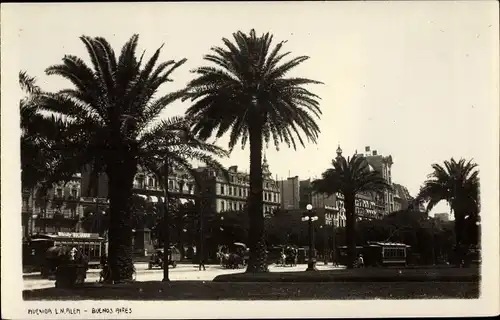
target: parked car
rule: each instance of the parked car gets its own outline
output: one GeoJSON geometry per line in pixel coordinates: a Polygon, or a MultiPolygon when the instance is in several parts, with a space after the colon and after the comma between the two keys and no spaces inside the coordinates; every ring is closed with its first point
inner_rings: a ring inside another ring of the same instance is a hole
{"type": "MultiPolygon", "coordinates": [[[[158,267],[163,268],[164,263],[163,259],[164,257],[164,253],[163,249],[157,249],[151,256],[150,260],[148,264],[148,269],[153,269],[151,268],[158,267]]],[[[169,249],[168,255],[169,259],[168,264],[175,268],[177,264],[181,259],[181,255],[179,250],[176,247],[172,246],[169,249]]]]}

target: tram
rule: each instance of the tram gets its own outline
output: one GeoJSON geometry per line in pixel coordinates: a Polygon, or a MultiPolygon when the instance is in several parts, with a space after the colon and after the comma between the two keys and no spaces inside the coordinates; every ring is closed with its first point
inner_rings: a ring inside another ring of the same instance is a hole
{"type": "MultiPolygon", "coordinates": [[[[382,266],[386,267],[391,266],[403,266],[407,265],[409,254],[410,246],[402,243],[382,242],[368,242],[363,246],[356,246],[356,256],[362,254],[365,266],[382,266]]],[[[348,251],[346,246],[337,247],[337,261],[341,264],[347,264],[348,256],[348,251]]]]}
{"type": "Polygon", "coordinates": [[[104,239],[97,234],[87,233],[58,232],[57,234],[39,234],[33,236],[25,248],[27,251],[25,257],[25,263],[35,267],[37,269],[41,270],[45,264],[48,249],[55,246],[63,246],[74,247],[78,249],[87,256],[89,263],[89,267],[99,267],[101,255],[104,253],[104,239]]]}

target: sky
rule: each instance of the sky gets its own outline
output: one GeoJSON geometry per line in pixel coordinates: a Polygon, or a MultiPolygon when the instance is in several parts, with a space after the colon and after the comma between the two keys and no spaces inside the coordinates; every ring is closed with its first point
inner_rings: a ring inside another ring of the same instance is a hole
{"type": "MultiPolygon", "coordinates": [[[[202,58],[214,46],[222,46],[222,37],[231,38],[233,32],[255,29],[257,33],[271,32],[276,42],[287,40],[284,51],[290,51],[293,56],[306,55],[311,57],[289,75],[310,78],[325,83],[308,88],[321,97],[322,116],[318,123],[321,131],[318,143],[294,150],[282,145],[278,152],[272,144],[265,152],[273,175],[280,179],[297,175],[302,179],[318,177],[328,168],[339,143],[346,156],[369,146],[380,154],[392,156],[394,162],[392,170],[393,181],[405,185],[413,196],[431,171],[431,164],[440,163],[452,157],[474,159],[481,167],[488,158],[487,150],[496,143],[498,112],[498,12],[494,2],[443,2],[423,1],[419,2],[240,3],[102,4],[32,4],[10,5],[9,21],[15,25],[17,49],[9,63],[37,78],[38,84],[45,90],[57,90],[70,87],[69,82],[57,76],[45,76],[44,71],[48,66],[60,63],[65,54],[77,55],[88,62],[88,56],[79,35],[106,37],[118,54],[125,42],[135,33],[140,34],[138,55],[145,49],[147,58],[164,43],[159,61],[187,58],[187,62],[172,75],[174,82],[162,87],[159,95],[182,88],[193,78],[192,69],[207,64],[202,58]]],[[[238,165],[243,171],[249,168],[249,146],[242,150],[236,147],[229,159],[221,160],[224,165],[238,165]]],[[[178,102],[167,107],[161,117],[182,115],[190,103],[178,102]]],[[[445,212],[450,210],[442,203],[432,212],[445,212]]],[[[227,139],[219,139],[216,144],[227,147],[227,139]]]]}

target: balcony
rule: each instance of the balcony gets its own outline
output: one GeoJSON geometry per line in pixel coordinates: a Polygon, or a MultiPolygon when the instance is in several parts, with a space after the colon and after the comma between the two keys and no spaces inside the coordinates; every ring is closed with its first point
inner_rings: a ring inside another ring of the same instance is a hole
{"type": "Polygon", "coordinates": [[[79,219],[79,215],[77,210],[75,209],[48,209],[44,210],[40,208],[35,208],[32,215],[36,215],[36,219],[67,219],[74,220],[79,219]]]}
{"type": "MultiPolygon", "coordinates": [[[[182,191],[180,185],[176,184],[172,185],[173,184],[169,184],[168,190],[170,193],[179,194],[194,195],[194,186],[188,187],[188,184],[183,184],[182,187],[182,191]]],[[[164,192],[164,190],[161,186],[147,185],[143,183],[134,183],[133,185],[133,189],[137,191],[145,191],[160,192],[164,192]]]]}

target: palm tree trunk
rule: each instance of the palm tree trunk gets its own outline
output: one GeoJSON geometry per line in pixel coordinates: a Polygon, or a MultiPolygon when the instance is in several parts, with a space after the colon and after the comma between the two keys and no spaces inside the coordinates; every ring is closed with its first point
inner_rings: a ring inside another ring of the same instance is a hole
{"type": "Polygon", "coordinates": [[[120,161],[116,161],[114,165],[110,165],[107,170],[109,182],[110,216],[109,231],[108,235],[109,239],[108,258],[111,274],[111,278],[115,283],[120,281],[132,279],[134,268],[132,256],[132,234],[130,204],[132,193],[133,180],[137,169],[137,162],[133,159],[127,159],[122,155],[118,154],[117,156],[120,161]]]}
{"type": "Polygon", "coordinates": [[[459,213],[454,210],[455,218],[455,245],[456,245],[455,249],[456,253],[456,265],[460,265],[462,260],[464,256],[464,251],[462,247],[462,239],[463,231],[464,219],[463,215],[459,213]]]}
{"type": "Polygon", "coordinates": [[[246,272],[251,273],[257,273],[268,272],[266,247],[264,229],[263,202],[262,197],[263,191],[262,160],[262,125],[255,121],[249,129],[250,155],[250,191],[248,207],[249,223],[249,248],[250,252],[248,266],[246,272]]]}
{"type": "Polygon", "coordinates": [[[347,268],[353,268],[356,257],[356,230],[355,226],[356,222],[355,207],[355,197],[351,197],[345,194],[346,221],[346,241],[348,253],[347,268]]]}

